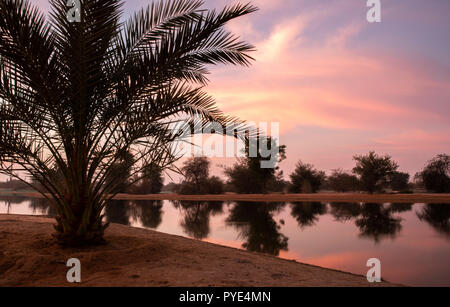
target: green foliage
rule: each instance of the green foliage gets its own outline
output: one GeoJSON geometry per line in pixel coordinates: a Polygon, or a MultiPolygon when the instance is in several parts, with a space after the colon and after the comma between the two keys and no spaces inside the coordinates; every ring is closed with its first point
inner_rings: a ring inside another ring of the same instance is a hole
{"type": "Polygon", "coordinates": [[[325,173],[314,168],[314,166],[310,164],[305,164],[300,161],[296,164],[296,168],[292,174],[290,175],[291,181],[289,189],[290,193],[316,193],[324,182],[326,177],[325,173]]]}
{"type": "Polygon", "coordinates": [[[370,193],[378,192],[382,192],[389,184],[389,179],[392,174],[397,170],[398,166],[396,162],[392,161],[392,159],[389,155],[383,156],[379,156],[375,152],[371,152],[367,155],[354,156],[354,160],[356,161],[356,165],[353,169],[353,173],[358,174],[361,185],[362,190],[366,191],[370,193]]]}
{"type": "Polygon", "coordinates": [[[170,149],[175,138],[170,125],[174,123],[198,124],[203,128],[213,121],[222,125],[233,124],[237,130],[248,130],[242,122],[221,112],[212,98],[204,90],[207,83],[208,66],[218,64],[249,65],[252,59],[249,53],[255,49],[225,29],[225,25],[231,20],[255,12],[256,8],[249,4],[236,4],[217,11],[202,10],[202,0],[175,0],[155,2],[126,21],[121,21],[123,0],[99,0],[81,1],[81,22],[71,22],[67,19],[67,0],[50,0],[52,7],[49,23],[41,12],[27,0],[1,0],[0,5],[0,173],[19,178],[17,169],[26,172],[39,182],[39,192],[53,203],[58,215],[57,237],[61,243],[72,245],[102,242],[107,224],[103,224],[102,212],[106,204],[138,174],[143,174],[144,161],[152,161],[162,168],[170,167],[177,159],[170,149]],[[125,151],[133,155],[133,163],[123,163],[125,151]],[[61,171],[62,177],[57,176],[50,171],[54,164],[61,171]],[[193,115],[202,115],[200,124],[193,115]]]}
{"type": "Polygon", "coordinates": [[[446,193],[450,192],[450,156],[445,154],[441,154],[432,159],[428,163],[424,168],[417,176],[422,182],[424,186],[429,192],[442,193],[446,193]]]}

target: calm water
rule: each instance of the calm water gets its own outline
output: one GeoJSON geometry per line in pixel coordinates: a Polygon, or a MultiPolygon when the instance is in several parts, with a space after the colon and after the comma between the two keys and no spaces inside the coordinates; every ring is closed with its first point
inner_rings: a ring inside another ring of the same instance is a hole
{"type": "MultiPolygon", "coordinates": [[[[450,286],[450,204],[431,204],[321,203],[244,203],[148,201],[113,201],[106,209],[107,220],[135,227],[143,227],[167,233],[189,237],[228,246],[266,253],[289,259],[295,259],[301,262],[342,270],[365,275],[368,269],[365,265],[369,258],[381,259],[383,279],[408,285],[431,286],[450,286]]],[[[20,198],[4,198],[0,198],[0,213],[44,215],[52,215],[53,211],[44,200],[20,198]]]]}

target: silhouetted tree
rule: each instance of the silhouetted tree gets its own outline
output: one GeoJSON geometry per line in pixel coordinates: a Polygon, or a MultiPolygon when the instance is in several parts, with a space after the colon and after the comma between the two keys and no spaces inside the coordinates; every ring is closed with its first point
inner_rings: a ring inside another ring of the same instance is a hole
{"type": "Polygon", "coordinates": [[[0,182],[0,189],[6,189],[15,190],[13,191],[28,189],[30,188],[29,185],[28,185],[23,182],[19,180],[9,179],[11,180],[9,180],[5,182],[0,182]]]}
{"type": "Polygon", "coordinates": [[[316,170],[313,165],[309,164],[305,164],[300,161],[299,160],[294,171],[290,176],[291,180],[289,191],[292,193],[316,193],[320,188],[322,184],[325,180],[326,176],[324,172],[316,170]]]}
{"type": "Polygon", "coordinates": [[[150,163],[143,167],[143,175],[144,179],[139,180],[130,187],[129,192],[133,194],[159,194],[164,186],[163,182],[164,180],[162,174],[162,168],[155,163],[150,162],[150,163]]]}
{"type": "Polygon", "coordinates": [[[423,184],[427,191],[438,193],[446,193],[450,192],[450,156],[445,154],[441,154],[432,159],[428,163],[422,171],[416,175],[420,180],[423,184]]]}
{"type": "Polygon", "coordinates": [[[135,162],[132,154],[128,151],[123,151],[115,163],[111,165],[110,171],[105,180],[105,186],[115,186],[111,189],[111,193],[125,193],[128,191],[130,174],[131,172],[131,167],[135,162]]]}
{"type": "Polygon", "coordinates": [[[409,188],[409,184],[410,174],[396,171],[390,175],[389,182],[389,184],[392,190],[397,191],[407,191],[409,188]]]}
{"type": "Polygon", "coordinates": [[[122,182],[140,172],[143,159],[157,162],[163,168],[177,161],[172,145],[175,139],[186,138],[198,131],[187,131],[181,136],[173,128],[173,122],[184,122],[188,126],[198,123],[202,129],[216,122],[224,127],[231,124],[239,133],[249,129],[242,122],[221,112],[212,98],[204,90],[207,83],[208,65],[222,64],[249,65],[252,59],[248,54],[255,49],[231,34],[225,27],[229,21],[256,11],[255,6],[236,4],[219,11],[202,10],[202,1],[194,0],[159,1],[135,14],[127,21],[121,22],[124,1],[100,0],[81,1],[80,22],[71,22],[67,17],[67,0],[52,0],[51,22],[47,22],[39,9],[26,0],[0,0],[0,173],[20,179],[16,170],[21,169],[37,179],[43,188],[38,191],[51,201],[57,211],[57,238],[60,243],[68,245],[93,244],[103,242],[104,231],[107,227],[100,217],[105,206],[121,188],[122,182]],[[115,179],[110,176],[124,152],[132,152],[134,160],[131,172],[116,172],[115,179]],[[63,180],[54,177],[48,171],[55,163],[62,172],[63,180]]]}
{"type": "Polygon", "coordinates": [[[335,191],[340,192],[357,191],[359,188],[359,182],[358,178],[354,175],[349,174],[345,172],[341,169],[337,169],[332,171],[332,173],[327,179],[330,188],[335,191]]]}
{"type": "Polygon", "coordinates": [[[359,176],[359,180],[361,184],[361,188],[365,191],[370,193],[379,192],[383,191],[388,185],[390,176],[397,170],[398,166],[392,159],[390,156],[379,156],[375,152],[371,152],[367,155],[354,156],[354,160],[356,161],[356,165],[352,171],[359,176]]]}
{"type": "Polygon", "coordinates": [[[211,176],[208,180],[208,194],[223,194],[224,192],[224,183],[221,178],[220,178],[216,176],[211,176]]]}
{"type": "Polygon", "coordinates": [[[222,194],[224,184],[220,178],[215,176],[209,177],[210,164],[210,160],[205,157],[196,157],[187,160],[182,168],[182,171],[185,177],[185,178],[178,188],[178,193],[188,195],[215,194],[222,194]]]}
{"type": "Polygon", "coordinates": [[[271,137],[266,137],[267,147],[271,151],[273,147],[277,147],[272,151],[278,153],[277,162],[270,167],[262,167],[261,163],[269,159],[262,154],[261,142],[251,142],[250,139],[246,139],[245,150],[245,157],[240,159],[233,167],[227,168],[225,169],[225,173],[228,178],[228,183],[235,192],[243,194],[256,194],[273,192],[282,190],[284,187],[283,173],[279,169],[278,163],[282,162],[286,157],[286,145],[278,145],[276,141],[271,137]],[[257,148],[252,149],[251,146],[256,146],[257,148]],[[251,156],[253,152],[255,156],[251,156]]]}

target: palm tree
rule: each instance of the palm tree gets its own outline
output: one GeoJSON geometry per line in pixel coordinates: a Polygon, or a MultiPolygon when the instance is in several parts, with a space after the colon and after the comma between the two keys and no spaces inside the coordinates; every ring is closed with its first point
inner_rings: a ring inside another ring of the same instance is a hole
{"type": "Polygon", "coordinates": [[[249,4],[236,4],[219,11],[202,9],[202,0],[174,0],[157,2],[138,12],[125,22],[121,22],[123,1],[111,0],[81,0],[80,22],[70,22],[67,17],[69,9],[66,0],[51,0],[50,21],[46,21],[44,15],[27,0],[1,0],[0,8],[0,172],[21,179],[20,172],[25,171],[41,184],[39,192],[51,201],[57,212],[56,238],[65,245],[91,244],[102,242],[106,226],[101,213],[107,201],[114,197],[115,182],[110,175],[126,153],[130,152],[134,158],[124,173],[132,178],[141,173],[142,161],[153,161],[161,167],[168,167],[177,159],[170,147],[176,136],[170,128],[174,122],[198,123],[197,116],[202,115],[200,124],[204,126],[212,122],[235,125],[236,129],[246,129],[242,122],[221,112],[203,88],[207,83],[208,65],[222,64],[249,65],[252,59],[249,53],[255,49],[227,31],[223,26],[231,20],[256,11],[255,7],[249,4]],[[59,169],[62,176],[55,177],[51,169],[59,169]]]}

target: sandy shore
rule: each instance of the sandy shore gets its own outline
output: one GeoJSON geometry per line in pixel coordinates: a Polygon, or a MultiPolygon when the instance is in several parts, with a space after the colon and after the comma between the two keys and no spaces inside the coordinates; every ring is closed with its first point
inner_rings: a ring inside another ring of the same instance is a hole
{"type": "MultiPolygon", "coordinates": [[[[143,195],[123,194],[119,194],[113,199],[122,200],[167,200],[202,201],[234,201],[257,202],[304,202],[308,201],[327,202],[359,202],[382,203],[450,203],[450,194],[375,194],[353,193],[319,193],[317,194],[236,194],[214,195],[189,195],[167,194],[143,195]]],[[[43,197],[39,193],[31,192],[11,192],[7,195],[12,195],[39,198],[43,197]]]]}
{"type": "Polygon", "coordinates": [[[66,281],[67,268],[65,264],[69,258],[79,258],[82,265],[82,286],[244,286],[359,286],[393,286],[386,282],[375,284],[368,283],[365,277],[343,272],[312,266],[265,255],[240,250],[143,229],[138,229],[116,224],[111,225],[106,232],[107,245],[90,248],[76,249],[64,249],[56,245],[52,237],[54,220],[43,217],[8,215],[0,215],[0,286],[74,286],[66,281]]]}

